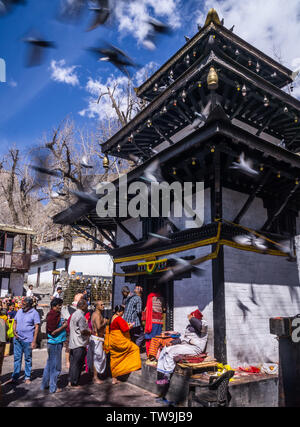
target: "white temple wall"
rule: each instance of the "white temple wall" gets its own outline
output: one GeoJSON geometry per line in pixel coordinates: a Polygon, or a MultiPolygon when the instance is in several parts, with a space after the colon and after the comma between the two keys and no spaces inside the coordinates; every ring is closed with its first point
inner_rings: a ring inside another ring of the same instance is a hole
{"type": "MultiPolygon", "coordinates": [[[[235,191],[223,187],[223,219],[233,222],[235,218],[241,210],[245,204],[249,197],[249,195],[235,191]]],[[[256,230],[260,229],[265,223],[267,220],[267,210],[264,208],[262,199],[255,198],[253,202],[241,221],[240,224],[253,229],[256,230]]]]}
{"type": "MultiPolygon", "coordinates": [[[[199,277],[194,274],[189,278],[174,281],[174,330],[183,334],[188,322],[187,315],[198,308],[203,314],[204,319],[208,322],[208,342],[206,351],[213,357],[213,301],[212,278],[212,261],[208,261],[200,265],[204,273],[199,277]]],[[[212,251],[212,246],[207,246],[176,254],[176,256],[181,257],[193,255],[197,258],[210,254],[212,251]]]]}
{"type": "MultiPolygon", "coordinates": [[[[83,275],[111,277],[113,272],[113,263],[111,258],[107,253],[91,254],[80,253],[78,254],[72,254],[69,263],[69,273],[73,271],[82,272],[83,275]]],[[[40,275],[40,287],[52,287],[53,279],[52,271],[54,266],[53,262],[48,262],[44,264],[41,263],[32,265],[28,274],[28,284],[32,284],[36,288],[38,272],[38,268],[41,268],[40,275]]],[[[65,259],[56,259],[56,270],[61,271],[65,270],[65,259]]]]}
{"type": "MultiPolygon", "coordinates": [[[[224,246],[224,255],[225,298],[226,320],[227,348],[228,363],[236,366],[243,363],[254,364],[266,362],[278,362],[278,343],[275,336],[270,334],[269,325],[269,318],[280,316],[292,316],[300,312],[300,290],[297,264],[288,262],[286,258],[239,250],[224,246]]],[[[249,196],[228,189],[223,189],[223,218],[233,221],[249,196]]],[[[242,220],[240,224],[255,229],[260,229],[267,220],[267,212],[261,199],[255,199],[250,208],[242,220]]]]}
{"type": "Polygon", "coordinates": [[[297,264],[288,262],[285,258],[242,251],[228,247],[224,247],[226,325],[228,362],[236,367],[242,363],[254,364],[266,362],[278,362],[278,343],[275,336],[270,334],[269,323],[269,318],[281,316],[289,317],[300,313],[300,290],[297,264]]]}

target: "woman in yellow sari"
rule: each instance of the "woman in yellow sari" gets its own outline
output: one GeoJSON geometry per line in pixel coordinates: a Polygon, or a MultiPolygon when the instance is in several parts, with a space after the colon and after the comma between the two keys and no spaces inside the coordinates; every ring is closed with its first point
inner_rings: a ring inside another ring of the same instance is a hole
{"type": "Polygon", "coordinates": [[[110,359],[111,371],[113,379],[113,384],[117,384],[119,382],[117,378],[137,370],[141,369],[141,360],[139,347],[131,341],[129,331],[135,325],[129,324],[122,318],[125,309],[120,305],[115,307],[115,312],[106,329],[104,345],[104,349],[106,353],[110,353],[110,359]]]}

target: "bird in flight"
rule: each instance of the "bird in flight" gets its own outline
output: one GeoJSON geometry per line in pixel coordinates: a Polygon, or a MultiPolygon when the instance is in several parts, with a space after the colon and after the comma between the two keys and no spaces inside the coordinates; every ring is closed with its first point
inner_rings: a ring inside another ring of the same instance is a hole
{"type": "Polygon", "coordinates": [[[145,47],[153,51],[156,47],[156,43],[157,37],[159,35],[169,35],[173,34],[169,26],[153,18],[149,18],[146,22],[149,26],[150,29],[147,37],[144,41],[143,43],[145,47]]]}
{"type": "Polygon", "coordinates": [[[98,56],[98,60],[112,63],[116,67],[123,73],[128,76],[129,72],[127,67],[137,67],[137,64],[134,63],[132,59],[121,50],[113,45],[108,44],[104,44],[97,48],[89,48],[88,50],[94,54],[98,56]]]}
{"type": "Polygon", "coordinates": [[[29,46],[29,51],[27,63],[27,66],[31,67],[40,65],[42,63],[44,55],[44,49],[51,48],[56,48],[56,45],[52,42],[44,40],[40,38],[30,37],[24,39],[24,43],[25,41],[29,46]]]}
{"type": "Polygon", "coordinates": [[[251,160],[246,160],[245,155],[246,154],[242,153],[239,158],[239,163],[234,162],[232,166],[229,168],[238,170],[243,173],[251,176],[258,175],[260,173],[253,169],[253,164],[251,160]]]}
{"type": "Polygon", "coordinates": [[[89,7],[90,11],[94,12],[94,19],[87,31],[90,31],[95,29],[99,26],[105,24],[109,17],[110,17],[111,11],[110,4],[109,0],[98,0],[95,6],[93,7],[89,7]]]}
{"type": "Polygon", "coordinates": [[[176,262],[175,266],[173,267],[165,273],[163,275],[159,280],[158,283],[163,283],[176,279],[176,277],[182,274],[186,273],[190,273],[190,272],[198,276],[202,276],[205,270],[193,265],[190,261],[175,257],[173,258],[176,262]]]}

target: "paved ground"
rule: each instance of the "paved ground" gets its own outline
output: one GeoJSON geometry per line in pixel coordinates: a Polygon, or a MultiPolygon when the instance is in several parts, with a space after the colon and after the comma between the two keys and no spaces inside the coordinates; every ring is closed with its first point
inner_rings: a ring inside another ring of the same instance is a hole
{"type": "MultiPolygon", "coordinates": [[[[42,376],[47,357],[47,350],[33,350],[33,362],[32,381],[30,385],[24,384],[24,373],[22,370],[19,384],[16,386],[7,383],[11,376],[13,369],[13,356],[5,357],[3,367],[1,380],[2,384],[2,407],[83,407],[159,407],[163,405],[156,401],[156,395],[128,383],[123,383],[115,385],[111,385],[111,379],[107,379],[103,384],[99,385],[92,384],[88,375],[83,373],[81,379],[81,384],[85,386],[79,390],[69,390],[67,387],[62,393],[51,394],[40,390],[42,376]]],[[[59,386],[66,387],[67,383],[67,372],[64,368],[59,381],[59,386]]]]}

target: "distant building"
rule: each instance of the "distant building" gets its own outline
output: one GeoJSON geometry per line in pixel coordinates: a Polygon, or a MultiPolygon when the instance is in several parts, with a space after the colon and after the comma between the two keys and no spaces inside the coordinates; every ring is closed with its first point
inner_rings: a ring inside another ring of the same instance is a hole
{"type": "Polygon", "coordinates": [[[63,245],[63,240],[56,236],[52,238],[47,238],[45,242],[40,243],[39,247],[45,247],[60,254],[61,258],[53,256],[41,257],[37,254],[32,255],[32,261],[28,276],[27,282],[40,290],[45,290],[50,293],[54,290],[62,272],[70,274],[73,272],[82,276],[92,278],[111,279],[113,274],[113,263],[111,258],[106,251],[97,248],[94,242],[89,241],[82,237],[75,236],[72,236],[72,251],[64,252],[63,245]]]}
{"type": "Polygon", "coordinates": [[[19,226],[16,226],[0,224],[0,297],[4,297],[8,294],[12,294],[14,296],[20,296],[23,294],[24,278],[25,273],[27,273],[30,267],[32,248],[32,242],[35,234],[32,229],[19,226]]]}

